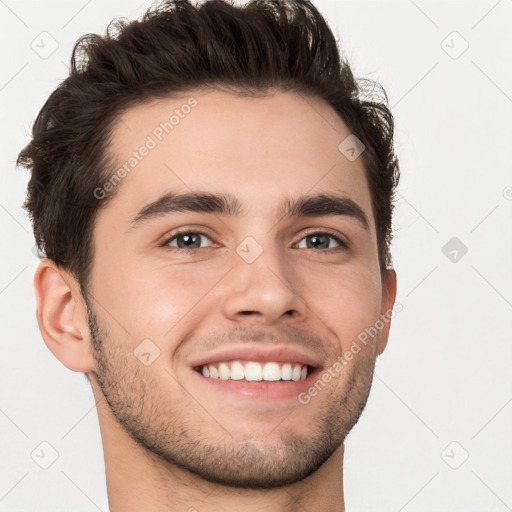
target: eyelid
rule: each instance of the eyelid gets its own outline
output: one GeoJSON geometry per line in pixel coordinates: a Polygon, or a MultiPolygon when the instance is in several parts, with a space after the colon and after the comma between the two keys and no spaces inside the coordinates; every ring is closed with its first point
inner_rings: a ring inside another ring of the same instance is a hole
{"type": "MultiPolygon", "coordinates": [[[[203,235],[207,237],[214,243],[213,236],[210,234],[208,229],[202,226],[198,227],[190,226],[185,228],[179,228],[170,231],[165,234],[159,239],[158,244],[161,247],[168,247],[172,249],[176,249],[180,250],[179,248],[175,248],[167,245],[171,240],[175,239],[178,235],[193,234],[198,234],[203,235]]],[[[196,248],[186,249],[189,251],[201,249],[204,249],[205,247],[201,248],[196,248]]]]}
{"type": "MultiPolygon", "coordinates": [[[[168,245],[170,241],[174,239],[178,236],[192,233],[206,236],[215,245],[214,237],[209,234],[208,229],[204,227],[197,228],[192,226],[184,228],[178,228],[166,233],[160,240],[158,244],[161,247],[180,250],[195,251],[208,248],[206,247],[183,249],[173,247],[168,245]]],[[[321,235],[328,235],[335,238],[341,248],[349,249],[350,243],[344,235],[337,231],[329,228],[310,228],[303,232],[301,238],[293,245],[296,245],[306,237],[314,234],[321,235]]],[[[330,249],[326,250],[316,252],[324,252],[330,249]]],[[[337,249],[336,247],[331,249],[337,249]]]]}
{"type": "MultiPolygon", "coordinates": [[[[350,248],[350,243],[346,237],[338,231],[327,228],[308,228],[299,241],[301,241],[304,237],[315,234],[325,234],[330,236],[336,239],[339,243],[341,247],[346,248],[350,248]]],[[[332,248],[335,249],[337,248],[332,248]]]]}

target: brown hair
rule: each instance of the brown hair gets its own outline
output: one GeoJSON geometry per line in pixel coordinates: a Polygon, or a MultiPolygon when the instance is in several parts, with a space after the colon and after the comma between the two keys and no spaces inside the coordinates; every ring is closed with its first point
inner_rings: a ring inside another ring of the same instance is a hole
{"type": "Polygon", "coordinates": [[[93,192],[109,179],[115,166],[108,153],[112,127],[117,117],[130,106],[157,97],[164,97],[199,87],[225,88],[242,95],[259,94],[271,88],[322,98],[331,106],[366,148],[362,155],[375,218],[381,272],[392,262],[389,251],[394,194],[399,177],[398,162],[393,150],[393,117],[387,106],[387,98],[381,86],[371,80],[356,81],[347,62],[341,57],[334,35],[319,12],[308,0],[253,0],[244,6],[235,6],[227,0],[210,0],[199,6],[192,5],[189,0],[168,0],[149,9],[140,21],[114,20],[108,27],[105,35],[87,34],[78,40],[73,50],[69,75],[48,98],[38,115],[33,127],[32,140],[19,154],[17,163],[31,170],[24,207],[31,217],[37,248],[59,266],[68,270],[77,278],[83,293],[87,290],[94,254],[92,235],[97,211],[113,197],[115,189],[100,201],[93,192]],[[368,96],[368,84],[372,90],[368,96]]]}

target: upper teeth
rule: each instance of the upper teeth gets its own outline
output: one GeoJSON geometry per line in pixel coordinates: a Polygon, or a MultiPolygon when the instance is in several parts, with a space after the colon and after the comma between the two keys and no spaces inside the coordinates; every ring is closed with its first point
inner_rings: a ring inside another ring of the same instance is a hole
{"type": "Polygon", "coordinates": [[[297,381],[306,379],[308,371],[307,366],[299,363],[286,363],[268,362],[263,364],[251,361],[244,363],[236,361],[202,365],[201,372],[204,377],[214,378],[224,380],[240,380],[244,379],[248,381],[267,381],[290,380],[297,381]]]}

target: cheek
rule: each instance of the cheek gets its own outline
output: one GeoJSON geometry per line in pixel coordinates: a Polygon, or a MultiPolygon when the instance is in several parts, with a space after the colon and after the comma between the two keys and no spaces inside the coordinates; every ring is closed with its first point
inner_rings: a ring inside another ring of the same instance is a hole
{"type": "Polygon", "coordinates": [[[380,311],[381,290],[380,283],[371,272],[346,268],[329,269],[329,271],[322,269],[314,270],[310,268],[303,281],[304,290],[303,295],[309,308],[321,319],[324,324],[337,337],[339,345],[336,349],[341,353],[348,349],[359,336],[378,319],[380,311]]]}
{"type": "Polygon", "coordinates": [[[203,269],[200,265],[189,266],[185,265],[177,266],[157,266],[150,269],[144,269],[140,267],[127,278],[121,292],[121,296],[118,302],[123,305],[121,315],[125,320],[128,329],[139,336],[154,338],[162,341],[167,340],[196,319],[207,299],[208,293],[223,274],[219,269],[207,268],[206,263],[203,269]]]}

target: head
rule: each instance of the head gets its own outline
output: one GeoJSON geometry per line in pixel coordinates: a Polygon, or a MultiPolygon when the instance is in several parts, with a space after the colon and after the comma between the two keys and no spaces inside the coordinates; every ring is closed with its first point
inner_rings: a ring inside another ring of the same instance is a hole
{"type": "Polygon", "coordinates": [[[363,410],[370,389],[375,359],[386,345],[390,320],[367,339],[356,355],[332,378],[333,369],[356,339],[392,308],[397,288],[390,255],[393,196],[399,173],[393,146],[393,119],[379,84],[356,81],[323,17],[309,1],[253,1],[239,8],[222,1],[205,2],[200,8],[179,0],[165,2],[147,12],[140,21],[111,23],[105,36],[88,35],[76,42],[69,75],[46,101],[34,124],[32,141],[22,150],[17,161],[31,170],[26,203],[39,250],[46,255],[35,276],[40,329],[50,349],[68,368],[88,374],[96,391],[101,390],[115,419],[132,439],[165,461],[222,484],[244,487],[274,487],[302,479],[320,467],[341,444],[363,410]],[[332,379],[313,401],[283,400],[229,405],[217,403],[218,391],[206,385],[195,364],[207,355],[241,343],[248,347],[294,346],[307,351],[314,361],[309,370],[317,380],[330,371],[332,379]],[[150,353],[151,364],[142,363],[141,352],[150,353]],[[345,151],[355,141],[358,155],[345,151]],[[175,234],[180,225],[190,234],[175,234]]]}

